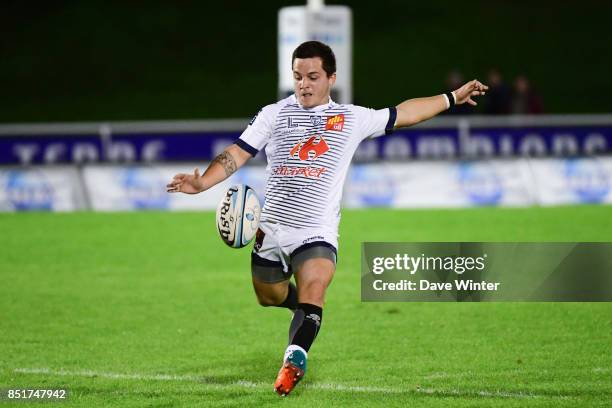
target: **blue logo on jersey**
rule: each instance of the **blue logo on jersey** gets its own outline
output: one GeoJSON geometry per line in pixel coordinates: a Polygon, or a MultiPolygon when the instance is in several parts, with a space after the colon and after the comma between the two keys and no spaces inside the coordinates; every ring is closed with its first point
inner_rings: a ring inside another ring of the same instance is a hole
{"type": "Polygon", "coordinates": [[[169,195],[165,191],[165,183],[157,172],[134,168],[122,170],[120,177],[121,184],[129,201],[135,209],[164,209],[168,208],[169,200],[169,195]]]}
{"type": "Polygon", "coordinates": [[[595,159],[570,159],[565,162],[565,176],[568,186],[577,196],[581,202],[588,203],[601,203],[606,197],[610,190],[610,183],[609,176],[601,164],[595,159]]]}
{"type": "Polygon", "coordinates": [[[24,171],[16,170],[14,171],[9,171],[6,175],[7,180],[5,189],[8,202],[17,211],[23,211],[42,210],[49,211],[53,209],[54,197],[54,190],[52,186],[45,177],[43,173],[37,170],[29,171],[24,171]]]}
{"type": "Polygon", "coordinates": [[[313,126],[317,126],[321,124],[322,122],[322,117],[320,116],[310,116],[310,121],[313,126]]]}
{"type": "Polygon", "coordinates": [[[459,165],[458,174],[459,182],[465,194],[473,204],[480,205],[498,205],[504,194],[502,182],[492,166],[485,163],[476,163],[464,162],[459,165]]]}

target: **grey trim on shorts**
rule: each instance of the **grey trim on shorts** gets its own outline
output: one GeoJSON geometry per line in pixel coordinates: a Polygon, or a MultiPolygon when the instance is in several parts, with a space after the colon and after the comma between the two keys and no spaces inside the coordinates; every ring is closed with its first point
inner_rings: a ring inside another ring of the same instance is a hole
{"type": "MultiPolygon", "coordinates": [[[[336,253],[327,242],[321,242],[321,245],[314,246],[310,248],[300,251],[296,255],[291,257],[291,269],[298,270],[299,268],[306,260],[316,258],[323,258],[331,260],[335,265],[336,261],[336,253]]],[[[297,252],[300,248],[296,249],[296,253],[297,252]]]]}
{"type": "Polygon", "coordinates": [[[263,266],[255,264],[252,261],[251,268],[252,276],[257,280],[264,283],[278,283],[290,279],[292,273],[291,269],[286,275],[283,271],[283,265],[277,267],[271,266],[263,266]]]}
{"type": "Polygon", "coordinates": [[[291,263],[288,272],[284,274],[282,263],[278,261],[278,266],[274,265],[277,262],[267,260],[258,256],[257,257],[264,261],[256,262],[252,257],[251,266],[252,277],[261,282],[273,284],[288,280],[293,275],[293,271],[297,270],[306,260],[316,258],[327,258],[336,264],[336,254],[329,243],[322,242],[321,245],[317,245],[298,252],[299,248],[294,251],[299,253],[291,257],[291,263]],[[259,262],[267,264],[263,265],[259,262]]]}

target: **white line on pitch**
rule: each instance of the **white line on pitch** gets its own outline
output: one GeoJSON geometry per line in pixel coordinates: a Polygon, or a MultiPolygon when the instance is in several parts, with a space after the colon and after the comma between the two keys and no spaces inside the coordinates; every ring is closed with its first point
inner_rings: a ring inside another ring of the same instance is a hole
{"type": "MultiPolygon", "coordinates": [[[[271,383],[259,383],[243,380],[227,383],[220,383],[210,382],[206,377],[193,375],[153,374],[125,373],[101,372],[89,370],[72,371],[64,370],[55,370],[48,368],[14,368],[14,373],[31,374],[43,374],[55,376],[86,377],[92,378],[96,377],[110,379],[123,379],[132,380],[157,381],[197,382],[208,388],[219,389],[233,389],[237,387],[250,388],[272,388],[271,383]]],[[[422,393],[430,395],[451,396],[470,396],[516,398],[538,398],[542,397],[557,398],[567,398],[567,396],[560,395],[552,396],[518,392],[490,391],[479,391],[439,390],[428,388],[411,388],[407,389],[388,387],[352,386],[343,384],[321,383],[306,383],[300,387],[312,389],[329,390],[344,392],[386,393],[391,394],[413,394],[422,393]]]]}

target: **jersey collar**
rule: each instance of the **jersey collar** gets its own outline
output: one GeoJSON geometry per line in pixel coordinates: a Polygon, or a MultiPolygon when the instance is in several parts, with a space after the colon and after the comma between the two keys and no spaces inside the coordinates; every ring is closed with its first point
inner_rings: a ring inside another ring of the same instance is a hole
{"type": "Polygon", "coordinates": [[[320,105],[310,108],[305,108],[299,103],[295,94],[291,95],[294,103],[298,105],[301,109],[311,112],[316,112],[323,111],[327,109],[331,108],[337,104],[329,97],[329,102],[325,104],[320,105]]]}

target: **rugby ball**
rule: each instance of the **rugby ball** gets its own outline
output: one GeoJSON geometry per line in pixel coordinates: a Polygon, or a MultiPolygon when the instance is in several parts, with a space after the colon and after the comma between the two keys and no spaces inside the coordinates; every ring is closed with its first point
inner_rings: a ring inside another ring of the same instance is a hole
{"type": "Polygon", "coordinates": [[[245,184],[233,185],[227,190],[218,206],[216,214],[216,219],[217,229],[222,240],[229,246],[233,248],[241,248],[247,245],[255,236],[259,223],[261,212],[261,206],[258,198],[254,190],[245,184]]]}

